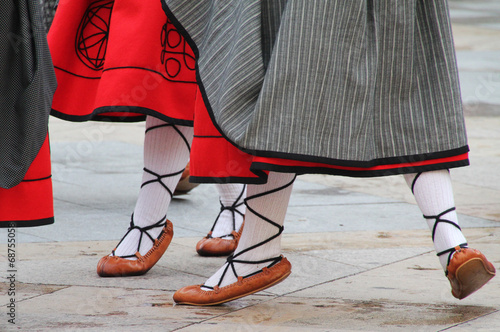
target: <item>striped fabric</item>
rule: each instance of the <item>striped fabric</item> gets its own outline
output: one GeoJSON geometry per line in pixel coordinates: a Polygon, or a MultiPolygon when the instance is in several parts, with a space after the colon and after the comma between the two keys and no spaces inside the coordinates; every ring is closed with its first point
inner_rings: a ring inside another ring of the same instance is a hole
{"type": "Polygon", "coordinates": [[[331,0],[242,0],[238,1],[216,0],[165,0],[167,13],[183,26],[196,46],[202,93],[206,99],[208,110],[222,134],[237,146],[256,155],[308,161],[312,159],[324,162],[339,160],[348,165],[380,160],[417,158],[421,160],[431,153],[435,157],[463,154],[468,151],[447,1],[401,0],[370,1],[366,0],[339,1],[331,0]]]}

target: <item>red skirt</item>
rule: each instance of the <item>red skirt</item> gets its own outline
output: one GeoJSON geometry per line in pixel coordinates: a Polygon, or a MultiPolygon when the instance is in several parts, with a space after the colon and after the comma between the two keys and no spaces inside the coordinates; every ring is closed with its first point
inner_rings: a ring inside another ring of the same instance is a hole
{"type": "Polygon", "coordinates": [[[146,115],[151,115],[171,123],[192,126],[194,102],[196,93],[195,62],[193,53],[183,38],[170,22],[163,11],[159,0],[134,1],[130,0],[87,0],[83,1],[61,0],[49,33],[48,38],[57,77],[58,85],[53,102],[51,114],[60,118],[72,121],[100,120],[109,121],[139,121],[144,119],[146,115]]]}
{"type": "Polygon", "coordinates": [[[48,135],[45,141],[37,156],[30,166],[22,182],[13,188],[7,189],[0,188],[0,227],[25,227],[46,225],[54,222],[53,200],[51,175],[50,154],[48,135]]]}

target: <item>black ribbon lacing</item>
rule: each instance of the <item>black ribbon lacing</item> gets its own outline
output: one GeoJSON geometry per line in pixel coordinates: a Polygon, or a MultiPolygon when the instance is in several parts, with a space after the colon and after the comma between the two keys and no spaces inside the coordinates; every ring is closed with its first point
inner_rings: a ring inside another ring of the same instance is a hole
{"type": "MultiPolygon", "coordinates": [[[[165,185],[162,181],[162,179],[169,177],[175,176],[180,174],[185,170],[183,169],[173,173],[161,175],[154,172],[144,167],[143,170],[148,173],[152,175],[157,178],[144,182],[141,186],[141,188],[148,184],[158,182],[169,194],[171,199],[173,196],[173,191],[165,185]]],[[[189,152],[190,150],[190,146],[188,141],[181,131],[173,124],[167,123],[158,125],[147,128],[145,132],[146,134],[150,131],[156,129],[166,127],[172,127],[181,137],[186,145],[189,152]]]]}
{"type": "MultiPolygon", "coordinates": [[[[155,240],[147,231],[157,227],[164,227],[166,224],[166,215],[161,219],[157,222],[153,224],[148,226],[142,227],[135,225],[132,213],[130,225],[126,233],[122,238],[116,247],[118,247],[130,232],[135,229],[139,230],[141,233],[138,244],[137,250],[136,252],[139,252],[144,233],[152,241],[153,245],[155,240]]],[[[173,193],[171,189],[162,182],[162,179],[169,177],[175,176],[182,173],[184,169],[173,173],[162,175],[156,173],[144,167],[143,170],[148,173],[156,177],[157,178],[144,182],[141,186],[141,188],[149,184],[157,182],[168,192],[171,198],[173,197],[173,193]]],[[[146,129],[145,134],[152,130],[164,127],[172,127],[181,137],[185,143],[190,152],[190,146],[188,141],[179,129],[173,124],[167,123],[156,125],[157,126],[152,126],[146,129]]],[[[123,258],[129,258],[136,257],[135,253],[134,254],[122,256],[117,256],[123,258]]],[[[164,231],[162,230],[157,238],[158,239],[161,237],[164,231]]],[[[115,250],[113,250],[111,255],[115,256],[115,250]]]]}
{"type": "MultiPolygon", "coordinates": [[[[271,263],[266,267],[269,268],[281,261],[282,257],[281,255],[279,256],[257,261],[240,260],[236,258],[245,253],[269,242],[280,236],[284,229],[284,226],[280,225],[256,211],[249,205],[249,201],[263,196],[272,194],[285,189],[292,185],[296,177],[295,175],[292,181],[282,186],[269,191],[257,194],[246,198],[244,201],[248,211],[250,211],[258,217],[262,219],[277,228],[277,233],[270,237],[235,254],[230,255],[227,259],[227,264],[218,282],[217,287],[221,285],[224,278],[230,267],[236,279],[240,277],[236,272],[235,263],[250,264],[254,264],[271,263]]],[[[241,277],[243,278],[247,278],[262,272],[262,269],[241,277]]],[[[202,285],[202,287],[209,289],[215,289],[212,286],[202,285]]]]}
{"type": "MultiPolygon", "coordinates": [[[[236,228],[236,213],[243,217],[244,217],[244,214],[237,209],[245,204],[244,199],[242,202],[238,203],[242,198],[245,192],[246,185],[244,185],[241,192],[238,197],[233,203],[232,205],[228,206],[224,206],[222,202],[223,201],[220,201],[221,207],[219,214],[218,214],[209,234],[208,233],[207,238],[212,238],[211,234],[215,228],[216,225],[222,213],[226,210],[230,211],[232,215],[232,219],[233,229],[234,231],[238,231],[236,228]]],[[[230,233],[225,235],[219,236],[220,238],[230,236],[234,236],[230,233]]]]}
{"type": "Polygon", "coordinates": [[[172,127],[181,137],[185,143],[189,151],[190,151],[190,145],[187,139],[177,127],[176,125],[169,123],[165,123],[147,128],[145,132],[146,134],[150,131],[156,129],[164,127],[172,127]]]}
{"type": "MultiPolygon", "coordinates": [[[[119,242],[117,246],[118,247],[130,232],[135,229],[139,230],[141,234],[139,240],[136,252],[140,252],[139,251],[142,241],[144,233],[151,241],[154,245],[155,239],[147,231],[157,227],[164,227],[166,224],[166,214],[162,219],[157,222],[153,224],[148,226],[142,227],[135,225],[133,218],[133,214],[132,213],[130,225],[126,233],[119,242]]],[[[130,255],[118,256],[117,257],[125,258],[129,258],[136,257],[135,253],[130,255]]],[[[161,237],[165,230],[162,230],[158,236],[157,239],[161,237]]],[[[115,250],[116,249],[112,250],[112,255],[115,256],[115,250]]]]}
{"type": "MultiPolygon", "coordinates": [[[[452,207],[438,214],[439,215],[430,216],[422,215],[426,219],[433,219],[435,220],[432,231],[432,241],[434,242],[435,235],[437,226],[440,222],[451,224],[457,228],[461,231],[461,227],[457,224],[450,220],[444,219],[441,217],[448,213],[456,210],[456,208],[452,207]]],[[[437,253],[437,257],[448,253],[447,265],[449,265],[452,255],[456,250],[456,246],[437,253]]],[[[423,173],[419,172],[415,177],[412,183],[411,190],[414,195],[414,187],[416,183],[417,178],[423,173]]],[[[467,248],[469,244],[463,243],[458,246],[461,248],[467,248]]],[[[445,274],[447,275],[448,271],[446,270],[445,274]]]]}

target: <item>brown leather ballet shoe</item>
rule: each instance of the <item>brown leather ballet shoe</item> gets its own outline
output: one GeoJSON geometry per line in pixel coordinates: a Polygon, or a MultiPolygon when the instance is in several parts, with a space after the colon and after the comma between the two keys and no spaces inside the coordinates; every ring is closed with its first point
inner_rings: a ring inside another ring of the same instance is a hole
{"type": "Polygon", "coordinates": [[[198,183],[191,183],[189,182],[190,174],[190,167],[189,163],[188,163],[182,174],[180,179],[174,191],[173,195],[175,196],[184,195],[199,185],[198,183]]]}
{"type": "Polygon", "coordinates": [[[261,272],[245,278],[240,276],[235,283],[222,287],[215,286],[213,291],[206,291],[201,289],[202,285],[195,285],[184,287],[179,290],[174,294],[173,299],[177,304],[200,305],[217,305],[255,293],[277,284],[287,278],[291,272],[291,265],[285,257],[281,256],[281,260],[270,268],[264,267],[261,272]]]}
{"type": "Polygon", "coordinates": [[[234,239],[223,239],[220,237],[212,237],[212,231],[209,232],[207,236],[202,239],[197,243],[196,248],[197,253],[201,256],[227,256],[233,253],[237,246],[243,230],[244,222],[237,233],[234,229],[231,233],[234,239]]]}
{"type": "Polygon", "coordinates": [[[447,268],[446,274],[450,282],[452,289],[452,295],[460,300],[463,299],[479,289],[495,276],[496,271],[494,267],[481,252],[475,249],[455,247],[456,250],[447,268]]]}
{"type": "Polygon", "coordinates": [[[135,253],[137,260],[130,260],[119,256],[109,255],[100,259],[97,266],[97,274],[102,277],[116,277],[141,275],[147,273],[157,262],[162,256],[168,247],[173,237],[173,224],[167,219],[166,223],[159,237],[155,239],[153,247],[143,256],[138,252],[135,253]]]}

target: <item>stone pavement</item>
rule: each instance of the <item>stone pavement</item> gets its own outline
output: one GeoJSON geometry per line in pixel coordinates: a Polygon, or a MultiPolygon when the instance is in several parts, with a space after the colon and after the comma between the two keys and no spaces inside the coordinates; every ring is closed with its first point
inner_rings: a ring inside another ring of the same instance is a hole
{"type": "MultiPolygon", "coordinates": [[[[16,325],[8,324],[9,286],[7,268],[7,230],[0,230],[0,305],[0,330],[41,331],[207,331],[227,329],[241,331],[500,331],[500,278],[496,278],[479,291],[461,302],[451,296],[450,288],[433,251],[429,231],[402,177],[359,179],[314,175],[301,176],[296,182],[286,220],[282,251],[293,265],[292,275],[281,284],[251,296],[215,307],[194,307],[173,305],[172,293],[187,284],[201,283],[224,262],[224,258],[202,258],[195,253],[195,244],[209,230],[219,208],[214,185],[202,185],[173,201],[168,215],[174,224],[174,239],[166,254],[146,276],[114,279],[99,278],[95,271],[97,261],[114,247],[127,227],[141,181],[143,124],[69,123],[51,118],[51,132],[56,223],[50,226],[17,230],[16,316],[16,325]]],[[[450,1],[471,150],[471,167],[452,170],[459,220],[471,246],[480,249],[499,269],[500,260],[500,154],[500,3],[496,1],[456,1],[450,1]]]]}

